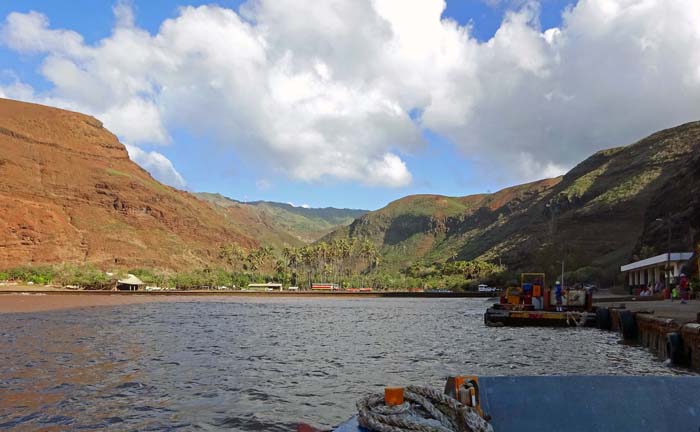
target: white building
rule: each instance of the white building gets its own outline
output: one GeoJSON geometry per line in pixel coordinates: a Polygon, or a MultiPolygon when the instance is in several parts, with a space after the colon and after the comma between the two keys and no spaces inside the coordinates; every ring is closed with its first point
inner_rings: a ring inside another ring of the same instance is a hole
{"type": "Polygon", "coordinates": [[[639,288],[648,286],[650,284],[655,285],[659,281],[665,284],[666,277],[665,268],[669,264],[671,278],[680,276],[682,267],[693,257],[693,252],[677,252],[675,253],[667,253],[652,257],[632,263],[621,266],[621,271],[627,274],[626,278],[628,287],[632,288],[639,288]]]}

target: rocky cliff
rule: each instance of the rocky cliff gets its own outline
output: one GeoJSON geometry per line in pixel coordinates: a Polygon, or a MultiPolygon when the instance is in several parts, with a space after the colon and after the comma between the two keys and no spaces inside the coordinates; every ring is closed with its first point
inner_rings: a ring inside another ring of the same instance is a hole
{"type": "Polygon", "coordinates": [[[190,194],[161,184],[130,160],[124,146],[94,118],[73,112],[32,104],[0,99],[0,268],[32,263],[91,262],[106,267],[143,266],[178,269],[205,265],[216,253],[222,243],[236,243],[253,248],[259,241],[244,234],[234,219],[223,217],[208,205],[190,194]]]}

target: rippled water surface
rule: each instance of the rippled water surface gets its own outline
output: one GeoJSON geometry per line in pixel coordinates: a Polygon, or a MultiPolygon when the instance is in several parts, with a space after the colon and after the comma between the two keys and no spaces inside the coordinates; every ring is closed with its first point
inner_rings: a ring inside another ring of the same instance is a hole
{"type": "Polygon", "coordinates": [[[642,349],[619,344],[617,335],[592,329],[487,328],[483,324],[484,301],[464,299],[267,299],[251,300],[229,299],[218,302],[199,301],[92,308],[30,314],[0,315],[0,428],[15,428],[19,430],[111,428],[117,430],[197,429],[202,430],[293,430],[298,421],[334,426],[353,414],[355,400],[369,392],[379,391],[387,384],[429,384],[440,388],[446,375],[470,373],[479,375],[660,374],[683,373],[671,370],[642,349]]]}

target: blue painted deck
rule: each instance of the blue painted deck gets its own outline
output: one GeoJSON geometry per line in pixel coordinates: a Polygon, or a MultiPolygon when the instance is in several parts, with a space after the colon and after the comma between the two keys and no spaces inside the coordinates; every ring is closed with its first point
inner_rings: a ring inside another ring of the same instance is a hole
{"type": "MultiPolygon", "coordinates": [[[[685,432],[700,432],[700,377],[679,376],[675,377],[593,376],[570,376],[566,377],[479,377],[483,410],[492,416],[491,422],[496,432],[535,432],[548,431],[587,432],[591,431],[610,432],[632,431],[685,432]]],[[[354,418],[337,428],[335,432],[364,432],[354,418]]]]}

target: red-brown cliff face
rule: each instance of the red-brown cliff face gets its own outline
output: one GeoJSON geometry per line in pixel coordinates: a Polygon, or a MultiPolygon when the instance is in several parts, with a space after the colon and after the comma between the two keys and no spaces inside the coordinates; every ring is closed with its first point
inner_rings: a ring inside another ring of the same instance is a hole
{"type": "Polygon", "coordinates": [[[124,146],[94,118],[73,112],[32,104],[0,99],[0,268],[35,263],[90,262],[106,268],[133,266],[143,266],[179,269],[204,265],[215,258],[220,244],[237,243],[247,248],[257,246],[257,241],[243,233],[234,220],[225,217],[190,194],[161,184],[130,160],[124,146]]]}

